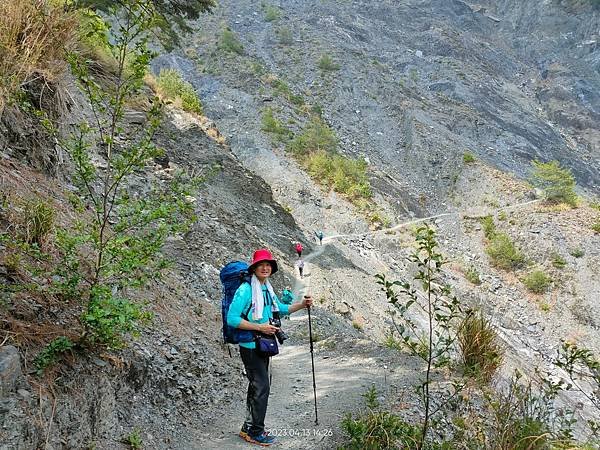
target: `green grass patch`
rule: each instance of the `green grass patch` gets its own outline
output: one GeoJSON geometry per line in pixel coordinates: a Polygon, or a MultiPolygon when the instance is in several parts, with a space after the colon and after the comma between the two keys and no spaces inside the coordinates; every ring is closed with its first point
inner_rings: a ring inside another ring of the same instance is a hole
{"type": "Polygon", "coordinates": [[[161,95],[183,109],[185,111],[195,113],[201,115],[203,111],[201,102],[193,86],[188,82],[183,80],[179,72],[173,69],[162,69],[157,78],[157,89],[161,95]]]}
{"type": "Polygon", "coordinates": [[[479,285],[482,283],[480,278],[480,274],[474,266],[470,266],[465,272],[465,278],[470,282],[475,285],[479,285]]]}
{"type": "Polygon", "coordinates": [[[487,248],[486,247],[486,252],[490,258],[493,265],[504,270],[509,270],[519,268],[525,264],[525,257],[519,249],[515,245],[510,237],[504,233],[495,233],[491,239],[487,248]]]}
{"type": "Polygon", "coordinates": [[[341,426],[346,435],[346,442],[339,448],[343,450],[369,450],[392,449],[414,449],[420,438],[420,427],[405,422],[399,417],[389,412],[380,410],[380,406],[377,400],[377,392],[373,386],[363,395],[366,400],[367,410],[354,418],[350,413],[342,420],[341,426]]]}
{"type": "Polygon", "coordinates": [[[297,106],[302,106],[305,102],[303,96],[298,94],[294,94],[294,93],[287,83],[281,80],[275,79],[271,84],[277,94],[285,98],[293,104],[297,106]]]}
{"type": "Polygon", "coordinates": [[[489,241],[493,238],[496,233],[496,228],[493,217],[489,215],[488,216],[482,217],[480,220],[484,233],[484,235],[489,241]]]}
{"type": "Polygon", "coordinates": [[[576,258],[580,258],[584,256],[585,252],[580,248],[575,248],[570,251],[570,255],[576,258]]]}
{"type": "Polygon", "coordinates": [[[565,259],[558,253],[554,251],[551,255],[551,262],[554,268],[561,269],[565,267],[567,263],[565,259]]]}
{"type": "Polygon", "coordinates": [[[23,217],[22,232],[24,241],[29,244],[36,244],[40,247],[45,242],[54,229],[55,216],[56,214],[54,208],[49,204],[47,200],[37,199],[24,202],[23,208],[23,217]]]}
{"type": "Polygon", "coordinates": [[[307,168],[312,177],[331,188],[335,191],[347,195],[351,200],[364,199],[368,199],[372,197],[372,191],[367,176],[367,163],[362,159],[354,159],[343,156],[339,154],[333,154],[323,151],[319,151],[315,153],[312,153],[305,159],[307,168]]]}
{"type": "Polygon", "coordinates": [[[280,9],[272,5],[267,5],[264,9],[264,15],[265,21],[270,22],[271,22],[275,21],[279,19],[281,14],[280,9]]]}
{"type": "Polygon", "coordinates": [[[367,174],[368,165],[364,159],[356,159],[343,156],[337,152],[338,139],[334,132],[319,118],[313,117],[303,131],[295,136],[288,144],[286,149],[296,157],[311,176],[320,184],[332,189],[336,192],[346,195],[356,206],[368,213],[373,211],[373,205],[367,202],[373,196],[367,174]]]}
{"type": "Polygon", "coordinates": [[[233,31],[226,27],[222,32],[219,38],[218,44],[218,48],[227,52],[242,55],[244,54],[244,49],[243,45],[239,40],[233,31]]]}
{"type": "Polygon", "coordinates": [[[325,55],[322,55],[318,62],[318,68],[322,70],[323,71],[336,71],[340,69],[340,65],[334,61],[332,57],[327,54],[323,54],[325,55]]]}
{"type": "Polygon", "coordinates": [[[592,224],[591,228],[596,234],[600,234],[600,219],[599,219],[594,223],[592,224]]]}
{"type": "Polygon", "coordinates": [[[552,278],[541,270],[534,270],[525,276],[522,281],[526,288],[531,292],[539,294],[545,293],[548,290],[552,283],[552,278]]]}
{"type": "Polygon", "coordinates": [[[279,44],[284,45],[290,45],[294,42],[294,37],[292,31],[289,27],[283,26],[276,29],[275,32],[276,37],[279,44]]]}
{"type": "Polygon", "coordinates": [[[404,347],[404,344],[402,340],[395,338],[393,334],[391,333],[386,336],[382,343],[386,348],[399,351],[402,351],[404,347]]]}
{"type": "Polygon", "coordinates": [[[463,162],[466,164],[471,164],[475,162],[476,160],[476,158],[474,154],[469,152],[465,152],[463,155],[463,162]]]}
{"type": "Polygon", "coordinates": [[[298,134],[289,144],[287,148],[292,154],[298,157],[304,157],[316,152],[322,151],[334,154],[337,150],[338,140],[335,134],[324,122],[317,118],[313,118],[309,123],[302,133],[298,134]]]}
{"type": "Polygon", "coordinates": [[[274,115],[272,108],[267,108],[263,110],[262,119],[262,125],[261,129],[266,132],[270,133],[274,135],[276,140],[281,141],[288,139],[293,133],[281,123],[274,115]]]}

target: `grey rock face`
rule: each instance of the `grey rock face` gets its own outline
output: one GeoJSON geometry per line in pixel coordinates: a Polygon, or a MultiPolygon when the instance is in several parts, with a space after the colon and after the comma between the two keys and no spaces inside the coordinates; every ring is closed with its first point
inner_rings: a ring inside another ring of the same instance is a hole
{"type": "Polygon", "coordinates": [[[597,70],[600,63],[600,38],[597,34],[600,11],[581,5],[573,7],[564,2],[546,2],[542,5],[514,0],[472,3],[460,0],[398,1],[309,1],[280,3],[282,19],[267,23],[250,0],[223,1],[213,15],[198,22],[203,34],[218,36],[224,23],[230,26],[244,46],[244,55],[232,57],[204,37],[191,47],[201,63],[192,65],[186,56],[165,55],[158,60],[155,67],[176,66],[199,91],[207,113],[216,120],[220,129],[235,130],[230,143],[233,151],[245,161],[258,156],[262,147],[272,145],[261,130],[259,113],[266,95],[282,119],[299,123],[290,127],[295,133],[304,119],[280,96],[273,94],[259,76],[239,67],[257,64],[287,83],[294,93],[303,95],[308,103],[322,105],[324,119],[337,133],[342,154],[369,157],[377,190],[402,201],[398,213],[441,210],[456,177],[463,170],[462,155],[468,151],[497,167],[528,178],[532,159],[557,160],[572,170],[580,185],[594,191],[600,184],[600,132],[598,124],[600,81],[597,70]],[[330,55],[339,66],[339,70],[324,73],[316,64],[322,55],[330,55]],[[277,38],[283,28],[294,38],[285,44],[277,38]],[[388,175],[403,184],[380,181],[388,175]]]}
{"type": "Polygon", "coordinates": [[[13,393],[17,386],[22,376],[20,357],[17,349],[13,346],[4,346],[0,348],[0,398],[6,397],[13,393]]]}

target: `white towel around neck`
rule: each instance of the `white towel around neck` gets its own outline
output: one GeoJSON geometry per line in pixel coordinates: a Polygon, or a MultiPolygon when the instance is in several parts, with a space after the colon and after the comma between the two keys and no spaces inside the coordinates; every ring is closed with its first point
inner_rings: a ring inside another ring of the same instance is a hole
{"type": "MultiPolygon", "coordinates": [[[[262,285],[254,273],[251,278],[252,298],[252,317],[254,321],[263,319],[264,299],[263,294],[262,285]]],[[[271,307],[272,311],[279,311],[277,303],[275,300],[275,295],[272,286],[267,278],[265,284],[270,295],[272,304],[271,307]]]]}

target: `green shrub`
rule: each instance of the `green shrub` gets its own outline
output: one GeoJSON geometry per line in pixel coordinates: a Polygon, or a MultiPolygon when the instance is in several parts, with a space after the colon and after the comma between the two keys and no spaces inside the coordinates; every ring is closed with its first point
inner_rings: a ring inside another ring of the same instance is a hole
{"type": "Polygon", "coordinates": [[[114,296],[108,287],[102,286],[96,286],[92,291],[87,310],[82,317],[82,321],[91,334],[86,339],[92,343],[105,345],[111,348],[121,348],[124,344],[123,337],[127,334],[137,335],[141,327],[149,322],[151,315],[148,311],[144,311],[143,307],[127,299],[114,296]]]}
{"type": "Polygon", "coordinates": [[[280,16],[280,10],[276,7],[271,5],[267,5],[264,10],[265,20],[265,21],[270,22],[277,20],[280,16]]]}
{"type": "Polygon", "coordinates": [[[320,70],[327,71],[335,71],[340,69],[340,65],[336,63],[330,55],[326,54],[322,55],[318,62],[318,66],[320,70]]]}
{"type": "Polygon", "coordinates": [[[339,154],[336,150],[337,144],[337,137],[331,129],[317,117],[313,117],[307,127],[287,144],[287,151],[291,152],[302,164],[313,178],[321,184],[331,188],[335,191],[347,195],[356,205],[361,200],[369,199],[373,196],[367,174],[368,165],[364,159],[352,159],[339,154]]]}
{"type": "Polygon", "coordinates": [[[45,371],[45,369],[54,364],[58,361],[63,353],[72,349],[73,347],[71,340],[64,336],[60,336],[51,342],[38,354],[33,363],[39,376],[45,371]]]}
{"type": "Polygon", "coordinates": [[[359,331],[361,331],[363,330],[363,326],[358,321],[354,320],[352,322],[353,329],[354,328],[359,331]]]}
{"type": "Polygon", "coordinates": [[[333,153],[337,150],[338,140],[334,132],[322,121],[318,118],[312,118],[306,128],[289,143],[287,149],[296,156],[303,157],[315,152],[322,151],[329,153],[333,153]]]}
{"type": "Polygon", "coordinates": [[[171,69],[162,69],[157,79],[157,87],[162,96],[176,103],[180,103],[181,107],[184,111],[192,112],[198,114],[202,114],[203,112],[201,103],[193,86],[182,79],[178,71],[171,69]]]}
{"type": "Polygon", "coordinates": [[[25,202],[23,210],[23,237],[26,243],[33,244],[42,245],[48,236],[52,231],[54,227],[55,211],[47,201],[41,200],[32,200],[25,202]]]}
{"type": "Polygon", "coordinates": [[[143,446],[140,429],[134,428],[128,435],[123,438],[123,443],[128,444],[131,450],[141,450],[143,446]]]}
{"type": "Polygon", "coordinates": [[[290,28],[288,27],[279,27],[275,32],[278,42],[283,45],[289,45],[293,43],[294,39],[293,34],[290,28]]]}
{"type": "Polygon", "coordinates": [[[530,273],[523,278],[523,283],[529,291],[540,294],[546,292],[552,283],[552,279],[546,273],[541,270],[535,270],[530,273]]]}
{"type": "Polygon", "coordinates": [[[475,311],[467,314],[460,325],[458,331],[458,341],[464,370],[466,375],[480,379],[486,382],[490,381],[493,376],[502,363],[504,352],[499,342],[498,336],[494,327],[488,319],[484,317],[481,311],[475,311]]]}
{"type": "Polygon", "coordinates": [[[555,252],[554,251],[551,255],[551,262],[554,267],[560,269],[564,268],[566,265],[566,261],[559,253],[555,252]]]}
{"type": "Polygon", "coordinates": [[[293,133],[283,125],[274,115],[272,108],[267,108],[263,111],[262,120],[262,130],[276,135],[277,140],[283,140],[289,137],[293,133]]]}
{"type": "Polygon", "coordinates": [[[391,333],[387,335],[382,344],[387,348],[400,351],[403,350],[404,346],[403,341],[394,337],[393,333],[391,333]]]}
{"type": "Polygon", "coordinates": [[[575,248],[570,251],[570,255],[576,258],[580,258],[584,256],[585,252],[580,248],[575,248]]]}
{"type": "Polygon", "coordinates": [[[577,200],[577,196],[575,192],[575,179],[569,169],[563,169],[557,161],[552,161],[545,163],[537,161],[533,161],[534,170],[532,176],[532,184],[544,191],[547,201],[554,203],[565,203],[572,206],[576,206],[577,200]]]}
{"type": "Polygon", "coordinates": [[[233,53],[240,55],[244,54],[244,50],[243,45],[238,39],[234,33],[229,28],[225,28],[222,32],[219,38],[218,47],[223,50],[228,52],[233,53]]]}
{"type": "Polygon", "coordinates": [[[300,106],[304,104],[304,98],[298,94],[294,94],[290,87],[282,80],[276,79],[271,83],[276,93],[282,96],[295,105],[300,106]]]}
{"type": "Polygon", "coordinates": [[[480,285],[481,283],[480,275],[476,268],[474,266],[470,266],[465,272],[465,276],[468,281],[475,285],[480,285]]]}
{"type": "Polygon", "coordinates": [[[371,188],[367,176],[367,165],[365,161],[361,159],[351,159],[338,154],[330,154],[324,151],[319,151],[309,155],[304,161],[310,175],[321,183],[331,188],[335,191],[347,195],[351,200],[366,199],[371,198],[372,194],[371,188]]]}
{"type": "Polygon", "coordinates": [[[488,215],[480,219],[480,222],[483,228],[484,234],[484,236],[488,239],[492,239],[496,232],[496,227],[492,216],[488,215]]]}
{"type": "Polygon", "coordinates": [[[509,236],[504,233],[495,233],[491,239],[486,249],[486,252],[491,259],[494,266],[507,270],[514,269],[522,266],[525,262],[525,257],[515,245],[509,236]]]}
{"type": "Polygon", "coordinates": [[[391,220],[387,217],[380,211],[373,211],[368,215],[368,219],[371,224],[379,226],[379,230],[381,228],[386,228],[390,226],[391,222],[391,220]]]}
{"type": "Polygon", "coordinates": [[[465,152],[463,155],[463,162],[466,164],[471,164],[475,162],[476,160],[476,159],[475,155],[469,152],[465,152]]]}
{"type": "Polygon", "coordinates": [[[595,233],[599,234],[600,232],[600,219],[593,223],[591,227],[591,228],[595,233]]]}

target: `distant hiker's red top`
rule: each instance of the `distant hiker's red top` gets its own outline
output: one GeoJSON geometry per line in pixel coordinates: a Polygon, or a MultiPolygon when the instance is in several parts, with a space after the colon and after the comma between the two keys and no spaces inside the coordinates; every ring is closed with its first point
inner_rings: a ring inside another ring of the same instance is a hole
{"type": "Polygon", "coordinates": [[[303,249],[302,245],[299,243],[297,243],[295,247],[296,251],[301,252],[303,249]]]}

